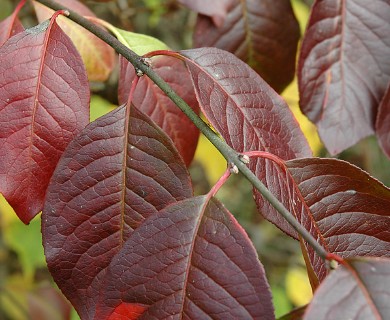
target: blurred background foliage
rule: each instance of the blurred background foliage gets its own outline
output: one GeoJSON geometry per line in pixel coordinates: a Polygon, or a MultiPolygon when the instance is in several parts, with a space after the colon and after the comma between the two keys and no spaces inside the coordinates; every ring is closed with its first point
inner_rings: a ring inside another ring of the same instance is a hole
{"type": "MultiPolygon", "coordinates": [[[[51,319],[78,319],[77,315],[57,289],[46,267],[43,251],[39,215],[27,226],[19,221],[12,209],[0,194],[0,320],[51,319]]],[[[293,241],[274,226],[261,218],[252,199],[252,186],[239,175],[231,177],[217,196],[241,223],[251,238],[258,252],[259,257],[265,268],[273,293],[276,316],[281,316],[295,307],[306,304],[312,295],[298,241],[293,241]]],[[[153,36],[161,40],[174,50],[191,48],[192,30],[197,16],[178,5],[175,0],[108,0],[92,1],[83,1],[101,18],[122,29],[153,36]]],[[[195,158],[190,169],[196,194],[206,194],[226,169],[225,160],[203,136],[201,136],[195,158]]],[[[387,185],[390,186],[390,171],[386,169],[389,163],[380,150],[374,138],[367,138],[355,146],[340,154],[339,158],[352,162],[367,171],[387,185]]],[[[118,71],[116,68],[106,83],[90,83],[93,94],[91,101],[91,121],[115,108],[117,104],[117,83],[118,71]]],[[[328,153],[324,150],[314,127],[299,111],[297,83],[296,79],[282,94],[296,116],[316,156],[329,157],[328,153]]],[[[291,0],[303,34],[308,19],[311,0],[291,0]]],[[[0,0],[0,19],[7,17],[13,10],[18,1],[0,0]]],[[[22,11],[20,16],[25,26],[33,26],[36,22],[31,6],[27,6],[22,11]]]]}

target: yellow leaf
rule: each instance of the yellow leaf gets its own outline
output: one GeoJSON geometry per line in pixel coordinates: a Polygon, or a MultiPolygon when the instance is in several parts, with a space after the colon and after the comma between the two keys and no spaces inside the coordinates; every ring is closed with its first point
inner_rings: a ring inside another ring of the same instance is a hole
{"type": "Polygon", "coordinates": [[[305,268],[303,267],[294,267],[287,272],[286,279],[286,289],[287,295],[292,302],[296,306],[301,306],[307,304],[311,300],[312,296],[312,291],[305,268]]]}
{"type": "Polygon", "coordinates": [[[227,166],[225,158],[221,155],[217,149],[202,135],[200,136],[198,144],[195,155],[195,160],[201,163],[205,171],[209,181],[210,185],[214,185],[223,174],[226,170],[227,166]]]}

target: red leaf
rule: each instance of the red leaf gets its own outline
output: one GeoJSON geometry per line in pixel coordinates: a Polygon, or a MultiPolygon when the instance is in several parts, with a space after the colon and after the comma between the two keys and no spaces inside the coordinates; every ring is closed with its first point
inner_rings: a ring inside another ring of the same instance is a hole
{"type": "Polygon", "coordinates": [[[28,223],[42,208],[46,189],[57,162],[66,146],[83,127],[89,122],[89,88],[86,73],[80,57],[68,37],[63,33],[53,19],[23,32],[9,39],[0,49],[0,190],[24,223],[28,223]]]}
{"type": "MultiPolygon", "coordinates": [[[[287,161],[287,166],[299,189],[294,195],[292,201],[295,201],[295,212],[298,219],[328,251],[339,255],[344,258],[355,256],[365,256],[390,257],[390,190],[360,169],[346,162],[335,159],[308,158],[287,161]],[[296,196],[299,191],[302,196],[296,196]]],[[[324,279],[327,271],[324,263],[314,252],[310,245],[306,246],[311,263],[320,280],[324,279]]]]}
{"type": "MultiPolygon", "coordinates": [[[[109,76],[116,63],[115,51],[103,41],[87,30],[65,17],[60,17],[58,23],[65,33],[69,36],[80,53],[87,70],[89,81],[105,81],[109,76]]],[[[88,7],[76,0],[61,0],[61,5],[62,5],[76,12],[81,15],[88,17],[97,17],[88,7]]],[[[41,22],[51,17],[54,12],[53,10],[36,1],[33,1],[34,8],[38,19],[41,22]]]]}
{"type": "Polygon", "coordinates": [[[121,303],[108,318],[108,320],[135,320],[139,318],[145,311],[148,308],[144,305],[139,304],[121,303]]]}
{"type": "Polygon", "coordinates": [[[232,215],[215,199],[209,202],[206,195],[194,198],[187,199],[172,205],[146,220],[130,237],[109,266],[101,299],[97,310],[96,319],[104,319],[121,303],[139,303],[149,306],[142,317],[146,319],[225,319],[274,319],[271,296],[263,268],[249,239],[232,215]]]}
{"type": "Polygon", "coordinates": [[[348,265],[347,267],[342,266],[338,268],[328,276],[315,293],[312,301],[308,307],[304,317],[305,320],[346,319],[390,319],[390,310],[388,306],[390,291],[390,260],[381,258],[355,258],[347,261],[348,265]]]}
{"type": "Polygon", "coordinates": [[[46,201],[42,216],[42,224],[43,240],[48,267],[57,283],[65,295],[72,303],[82,318],[91,319],[93,315],[96,301],[105,269],[126,240],[145,218],[157,212],[167,205],[192,195],[190,179],[185,166],[170,140],[149,118],[133,107],[121,106],[87,126],[77,138],[70,143],[57,167],[47,192],[46,201]]]}
{"type": "Polygon", "coordinates": [[[7,17],[7,18],[0,22],[0,47],[11,37],[19,33],[24,31],[24,28],[17,16],[20,10],[24,4],[26,0],[22,0],[15,9],[11,16],[7,17]]]}
{"type": "MultiPolygon", "coordinates": [[[[184,114],[148,77],[145,76],[140,78],[138,85],[132,100],[135,106],[143,112],[150,116],[153,121],[164,130],[173,141],[179,152],[182,156],[187,166],[189,166],[194,156],[199,135],[199,131],[193,123],[184,114]]],[[[195,111],[199,114],[199,107],[189,75],[182,61],[175,58],[164,56],[152,59],[152,67],[195,111]]],[[[119,98],[120,103],[125,103],[128,98],[130,85],[136,75],[134,68],[127,60],[121,57],[120,63],[119,98]]]]}
{"type": "Polygon", "coordinates": [[[386,155],[390,158],[390,86],[389,86],[383,99],[379,107],[378,113],[376,121],[376,133],[378,138],[379,144],[386,155]]]}
{"type": "MultiPolygon", "coordinates": [[[[198,16],[193,38],[195,47],[216,47],[231,52],[248,64],[268,82],[276,91],[280,92],[294,79],[297,46],[300,35],[299,25],[294,15],[290,1],[279,0],[246,1],[232,0],[228,5],[226,18],[221,26],[215,25],[210,17],[203,15],[198,16]]],[[[212,4],[205,7],[214,7],[212,4]]]]}
{"type": "Polygon", "coordinates": [[[389,0],[368,1],[364,0],[344,1],[329,0],[315,2],[312,11],[308,27],[302,45],[301,54],[299,60],[299,80],[300,102],[302,111],[317,125],[321,139],[331,154],[336,154],[351,146],[363,138],[373,133],[376,114],[379,103],[386,89],[390,76],[390,65],[387,60],[390,55],[390,4],[389,0]]]}
{"type": "Polygon", "coordinates": [[[232,0],[222,0],[214,1],[211,6],[209,0],[178,0],[178,2],[186,6],[192,10],[211,18],[216,27],[221,27],[224,23],[227,13],[229,7],[230,7],[232,0]]]}
{"type": "MultiPolygon", "coordinates": [[[[214,48],[205,48],[182,51],[182,55],[187,58],[188,68],[191,74],[198,100],[203,112],[212,125],[232,148],[239,152],[260,150],[272,153],[285,160],[292,159],[298,157],[311,156],[311,152],[307,142],[294,117],[284,100],[256,73],[243,62],[230,53],[214,48]]],[[[258,177],[263,180],[273,193],[280,198],[286,197],[288,203],[288,197],[285,189],[280,189],[283,184],[279,181],[285,179],[270,161],[260,159],[251,162],[251,167],[258,177]]],[[[256,201],[260,211],[265,217],[287,233],[296,236],[296,232],[279,215],[269,204],[263,200],[259,193],[255,191],[256,201]]]]}

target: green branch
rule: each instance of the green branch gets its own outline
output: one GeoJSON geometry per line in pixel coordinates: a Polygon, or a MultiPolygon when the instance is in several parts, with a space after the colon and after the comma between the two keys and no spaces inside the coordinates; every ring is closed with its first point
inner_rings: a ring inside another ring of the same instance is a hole
{"type": "Polygon", "coordinates": [[[70,14],[68,18],[86,29],[98,37],[109,45],[119,54],[126,58],[136,69],[140,70],[145,74],[174,102],[190,119],[197,127],[225,158],[229,164],[238,168],[238,169],[262,195],[286,220],[316,252],[324,261],[327,257],[327,252],[314,238],[295,218],[284,206],[266,187],[245,164],[241,161],[239,153],[226,144],[192,109],[180,96],[178,96],[168,84],[144,62],[143,58],[139,56],[123,44],[113,36],[104,30],[78,14],[55,2],[50,0],[35,0],[54,10],[68,10],[70,14]]]}

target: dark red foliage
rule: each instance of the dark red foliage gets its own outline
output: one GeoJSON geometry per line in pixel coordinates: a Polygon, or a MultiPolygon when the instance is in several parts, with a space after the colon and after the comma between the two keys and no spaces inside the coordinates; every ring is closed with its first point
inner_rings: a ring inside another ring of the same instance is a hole
{"type": "Polygon", "coordinates": [[[42,216],[42,229],[45,252],[49,269],[60,288],[75,307],[82,318],[89,319],[93,316],[96,301],[105,269],[135,229],[149,216],[153,215],[170,203],[192,196],[192,190],[188,173],[185,166],[169,138],[145,115],[132,106],[122,106],[88,125],[76,139],[72,141],[59,162],[47,193],[46,202],[42,216]]]}
{"type": "Polygon", "coordinates": [[[374,319],[389,319],[390,315],[389,302],[388,298],[390,294],[390,260],[382,258],[356,258],[345,261],[348,265],[339,267],[327,277],[315,293],[312,301],[308,307],[304,317],[305,320],[322,320],[345,319],[357,320],[374,319]]]}
{"type": "MultiPolygon", "coordinates": [[[[295,214],[301,223],[324,247],[328,252],[335,253],[345,258],[356,256],[367,256],[390,257],[390,190],[360,169],[346,162],[335,159],[308,158],[287,161],[287,166],[297,185],[299,192],[290,193],[291,201],[295,201],[295,214]]],[[[327,272],[325,264],[314,252],[310,246],[306,245],[310,261],[319,279],[323,280],[327,272]]]]}
{"type": "MultiPolygon", "coordinates": [[[[202,11],[197,11],[203,14],[198,16],[193,38],[195,47],[216,47],[231,52],[248,64],[268,82],[276,91],[280,92],[293,80],[295,71],[295,59],[300,32],[298,23],[293,12],[290,1],[280,0],[245,1],[237,0],[230,0],[227,9],[227,14],[222,25],[215,24],[215,19],[208,16],[202,11]]],[[[209,4],[204,7],[215,7],[209,4]]]]}
{"type": "Polygon", "coordinates": [[[135,303],[148,307],[142,315],[143,319],[274,319],[270,290],[262,266],[259,261],[255,250],[245,232],[229,212],[215,198],[209,202],[207,195],[185,200],[172,205],[146,220],[129,238],[121,250],[114,258],[109,266],[101,299],[95,319],[106,319],[122,302],[128,304],[131,312],[135,303]]]}
{"type": "MultiPolygon", "coordinates": [[[[189,119],[146,75],[140,78],[132,100],[135,106],[150,117],[159,126],[164,130],[173,141],[179,152],[183,158],[187,166],[189,166],[194,156],[199,135],[199,131],[189,119]]],[[[166,56],[161,56],[152,59],[152,67],[192,108],[195,112],[199,113],[199,108],[189,74],[183,62],[177,59],[166,56]]],[[[136,75],[134,67],[125,59],[122,56],[120,60],[119,99],[120,103],[126,103],[127,101],[131,84],[136,75]]]]}
{"type": "MultiPolygon", "coordinates": [[[[311,151],[303,134],[293,115],[284,100],[255,72],[243,62],[230,53],[214,48],[203,48],[183,51],[181,53],[187,60],[188,68],[191,74],[195,89],[202,111],[210,123],[232,148],[239,152],[255,151],[260,150],[272,153],[285,160],[312,155],[311,151]]],[[[287,204],[289,204],[289,197],[282,181],[285,179],[274,164],[267,160],[259,159],[251,162],[250,166],[259,178],[269,187],[271,191],[287,204]]],[[[296,232],[286,222],[256,190],[255,193],[256,201],[260,211],[264,216],[290,235],[296,236],[296,232]]]]}
{"type": "Polygon", "coordinates": [[[316,1],[312,9],[310,20],[303,40],[298,69],[300,100],[301,109],[317,126],[321,139],[331,154],[336,154],[351,146],[363,138],[374,133],[374,127],[378,106],[390,79],[390,65],[387,60],[390,55],[390,1],[386,0],[369,1],[363,0],[346,1],[329,0],[325,1],[316,1]]]}
{"type": "Polygon", "coordinates": [[[70,40],[61,30],[55,21],[51,20],[18,34],[7,41],[0,49],[0,190],[24,223],[28,223],[42,209],[45,193],[50,179],[59,158],[67,145],[74,137],[89,122],[89,88],[86,73],[80,57],[70,40]]]}

